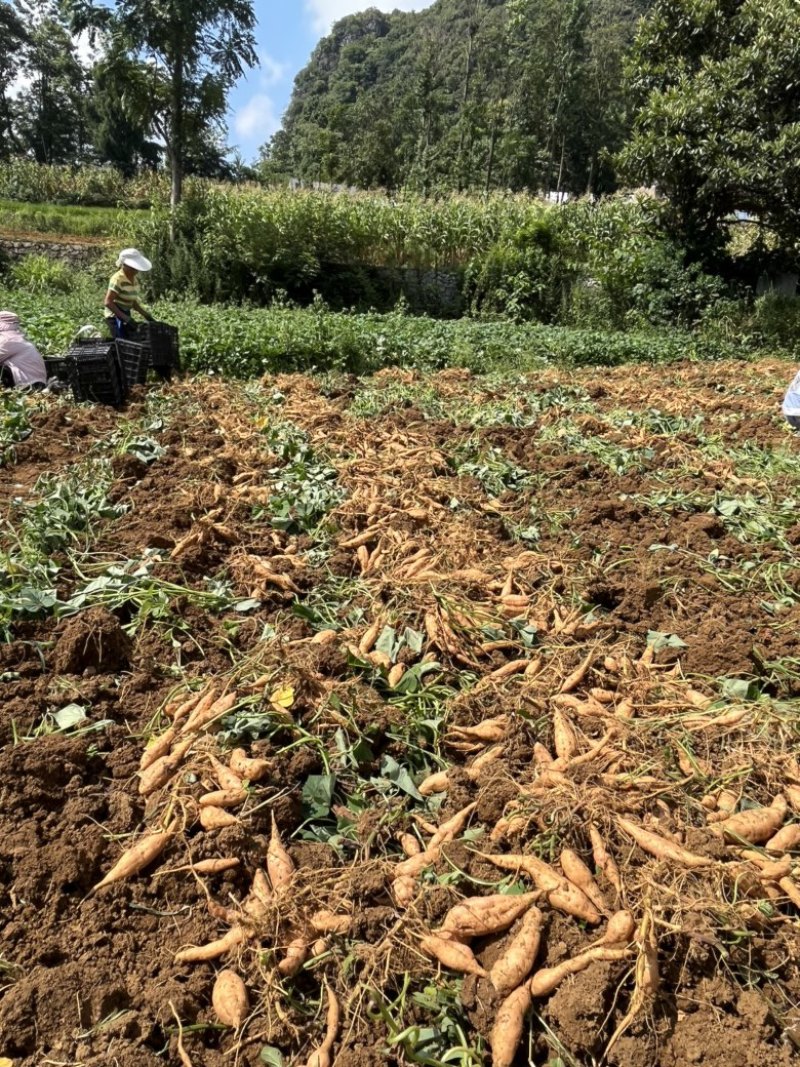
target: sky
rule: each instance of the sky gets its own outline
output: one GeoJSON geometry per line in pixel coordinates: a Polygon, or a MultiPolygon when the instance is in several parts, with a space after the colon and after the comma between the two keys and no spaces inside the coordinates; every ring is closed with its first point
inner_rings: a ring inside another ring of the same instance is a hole
{"type": "Polygon", "coordinates": [[[295,75],[306,65],[318,40],[328,33],[334,21],[348,14],[374,7],[384,10],[420,10],[431,5],[432,0],[376,0],[364,2],[357,0],[284,0],[281,4],[271,0],[254,0],[259,23],[257,31],[260,66],[239,82],[230,96],[229,144],[239,150],[247,161],[257,158],[259,148],[279,129],[282,115],[289,101],[295,75]]]}

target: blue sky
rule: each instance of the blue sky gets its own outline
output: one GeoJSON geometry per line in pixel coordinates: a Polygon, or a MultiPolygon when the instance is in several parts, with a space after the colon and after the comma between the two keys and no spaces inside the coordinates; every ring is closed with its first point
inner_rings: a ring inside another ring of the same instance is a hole
{"type": "Polygon", "coordinates": [[[282,3],[271,0],[254,0],[259,23],[257,33],[260,65],[236,86],[230,97],[229,144],[239,149],[246,160],[255,159],[259,149],[280,126],[281,117],[290,98],[294,77],[306,64],[318,40],[327,33],[335,20],[351,13],[373,7],[388,11],[396,9],[417,10],[430,6],[431,0],[376,0],[364,2],[357,0],[286,0],[282,3]]]}

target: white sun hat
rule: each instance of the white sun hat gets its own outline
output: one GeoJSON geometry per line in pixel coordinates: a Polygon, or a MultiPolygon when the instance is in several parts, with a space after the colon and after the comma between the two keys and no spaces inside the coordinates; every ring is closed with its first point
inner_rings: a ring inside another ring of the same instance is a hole
{"type": "Polygon", "coordinates": [[[121,267],[126,265],[140,272],[146,272],[152,270],[152,264],[137,248],[127,248],[120,253],[117,260],[117,266],[121,267]]]}

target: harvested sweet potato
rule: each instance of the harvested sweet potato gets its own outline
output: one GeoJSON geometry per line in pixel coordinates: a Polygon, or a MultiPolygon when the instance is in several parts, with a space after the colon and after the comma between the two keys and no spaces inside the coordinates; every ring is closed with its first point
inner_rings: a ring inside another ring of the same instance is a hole
{"type": "Polygon", "coordinates": [[[218,973],[212,992],[212,1006],[217,1017],[223,1025],[239,1029],[246,1020],[249,1009],[249,1000],[246,987],[240,976],[235,972],[229,969],[224,969],[218,973]]]}
{"type": "Polygon", "coordinates": [[[507,996],[521,985],[534,966],[540,947],[543,923],[543,914],[539,908],[531,906],[522,918],[520,929],[490,970],[490,981],[500,995],[507,996]]]}
{"type": "Polygon", "coordinates": [[[234,926],[221,938],[202,946],[194,946],[179,951],[175,956],[175,962],[202,962],[216,959],[244,942],[246,938],[245,932],[241,926],[234,926]]]}
{"type": "Polygon", "coordinates": [[[565,978],[578,973],[586,969],[594,962],[616,962],[631,958],[629,949],[600,946],[593,948],[558,965],[540,969],[532,978],[530,984],[530,990],[533,997],[541,997],[546,996],[555,990],[565,978]]]}
{"type": "Polygon", "coordinates": [[[170,829],[147,833],[131,847],[125,851],[114,866],[94,888],[95,891],[107,885],[124,880],[140,872],[158,857],[172,838],[174,831],[170,829]]]}
{"type": "Polygon", "coordinates": [[[726,840],[735,842],[742,841],[752,844],[763,844],[773,837],[783,825],[787,812],[787,802],[783,796],[778,795],[770,806],[751,809],[733,815],[716,825],[714,829],[722,834],[726,840]]]}
{"type": "Polygon", "coordinates": [[[447,969],[482,977],[486,977],[486,972],[476,959],[471,949],[459,941],[446,936],[431,934],[421,939],[420,948],[427,955],[437,960],[447,969]]]}
{"type": "Polygon", "coordinates": [[[492,1067],[509,1067],[513,1064],[521,1041],[526,1019],[532,1003],[532,996],[527,982],[509,995],[497,1011],[490,1040],[492,1055],[492,1067]]]}
{"type": "Polygon", "coordinates": [[[277,892],[288,887],[292,880],[295,868],[292,859],[284,846],[273,813],[272,820],[272,830],[267,852],[267,869],[273,889],[277,892]]]}
{"type": "Polygon", "coordinates": [[[495,894],[482,897],[468,898],[449,910],[442,924],[442,931],[462,941],[505,931],[539,898],[538,892],[518,895],[495,894]]]}

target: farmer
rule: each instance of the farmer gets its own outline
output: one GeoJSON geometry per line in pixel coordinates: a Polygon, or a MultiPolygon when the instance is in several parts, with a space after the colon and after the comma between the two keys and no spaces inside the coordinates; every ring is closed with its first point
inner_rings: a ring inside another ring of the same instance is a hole
{"type": "Polygon", "coordinates": [[[795,430],[800,430],[800,371],[798,371],[788,388],[784,397],[782,409],[784,416],[791,427],[795,430]]]}
{"type": "Polygon", "coordinates": [[[35,392],[45,388],[47,379],[45,364],[38,350],[24,335],[17,315],[10,311],[0,311],[0,385],[15,388],[28,388],[35,392]]]}
{"type": "Polygon", "coordinates": [[[137,281],[138,274],[151,271],[152,263],[135,248],[129,248],[122,251],[117,260],[118,271],[111,277],[105,300],[105,320],[114,338],[121,338],[128,335],[133,321],[132,312],[136,312],[149,322],[153,322],[153,317],[142,307],[140,290],[137,281]]]}

